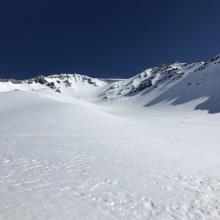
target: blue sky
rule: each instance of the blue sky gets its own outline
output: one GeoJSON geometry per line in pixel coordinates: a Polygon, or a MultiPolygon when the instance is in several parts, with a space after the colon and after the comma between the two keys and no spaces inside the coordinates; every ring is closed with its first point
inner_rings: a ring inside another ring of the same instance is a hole
{"type": "Polygon", "coordinates": [[[92,0],[85,0],[77,1],[73,0],[53,1],[42,0],[34,1],[24,1],[2,1],[0,9],[0,77],[15,78],[21,79],[28,78],[41,74],[47,74],[63,72],[75,72],[97,77],[128,77],[138,73],[146,68],[176,61],[190,62],[208,59],[220,52],[220,1],[214,0],[166,0],[92,0]]]}

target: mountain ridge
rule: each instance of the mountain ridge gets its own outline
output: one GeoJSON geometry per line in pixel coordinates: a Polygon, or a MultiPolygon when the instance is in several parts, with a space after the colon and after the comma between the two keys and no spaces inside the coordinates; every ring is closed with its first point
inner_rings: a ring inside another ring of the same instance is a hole
{"type": "Polygon", "coordinates": [[[33,91],[45,89],[49,89],[58,93],[62,93],[71,97],[82,98],[99,102],[104,102],[121,100],[125,99],[129,102],[138,100],[139,104],[143,107],[148,107],[163,103],[169,103],[169,106],[175,106],[197,100],[193,108],[201,110],[208,110],[209,113],[216,113],[220,112],[220,105],[218,100],[220,99],[220,89],[218,85],[218,81],[220,84],[220,53],[206,62],[202,61],[198,61],[190,64],[178,62],[170,64],[164,64],[158,67],[149,68],[138,74],[126,79],[102,79],[90,77],[89,76],[75,73],[73,74],[54,74],[47,76],[39,76],[26,80],[4,79],[0,79],[0,92],[19,90],[33,91]],[[198,105],[198,99],[202,100],[198,105]]]}

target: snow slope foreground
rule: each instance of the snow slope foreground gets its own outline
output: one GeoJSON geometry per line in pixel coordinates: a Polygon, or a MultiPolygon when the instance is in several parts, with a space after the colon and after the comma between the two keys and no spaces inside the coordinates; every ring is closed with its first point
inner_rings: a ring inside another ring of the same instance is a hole
{"type": "Polygon", "coordinates": [[[13,219],[53,219],[89,219],[126,219],[207,219],[214,220],[220,219],[220,139],[219,135],[220,123],[220,114],[208,114],[203,111],[182,110],[170,115],[164,109],[147,107],[141,108],[136,106],[131,110],[127,110],[130,104],[122,104],[103,105],[90,103],[81,99],[71,97],[65,93],[57,93],[50,89],[31,91],[12,91],[0,93],[0,220],[13,219]]]}

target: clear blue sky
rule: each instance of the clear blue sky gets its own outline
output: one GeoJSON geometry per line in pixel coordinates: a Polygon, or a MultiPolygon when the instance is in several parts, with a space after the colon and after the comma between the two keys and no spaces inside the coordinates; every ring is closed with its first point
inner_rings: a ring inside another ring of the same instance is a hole
{"type": "Polygon", "coordinates": [[[37,75],[64,72],[74,72],[86,74],[96,77],[127,77],[140,72],[146,68],[176,61],[182,61],[189,62],[202,59],[208,59],[220,52],[220,0],[214,0],[100,0],[53,0],[15,1],[1,1],[0,12],[0,77],[28,78],[37,75]]]}

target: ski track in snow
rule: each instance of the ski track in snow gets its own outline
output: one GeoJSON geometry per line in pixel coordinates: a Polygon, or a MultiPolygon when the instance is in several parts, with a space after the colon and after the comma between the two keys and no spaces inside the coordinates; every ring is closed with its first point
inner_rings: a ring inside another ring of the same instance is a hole
{"type": "MultiPolygon", "coordinates": [[[[0,219],[109,219],[220,219],[220,176],[212,175],[206,175],[206,166],[201,163],[201,167],[189,167],[196,172],[188,171],[187,163],[184,159],[180,162],[181,157],[171,151],[176,148],[168,145],[179,143],[181,148],[185,146],[180,136],[176,136],[176,142],[170,137],[166,138],[166,132],[159,141],[156,134],[163,135],[159,128],[164,124],[145,127],[129,119],[111,115],[92,109],[59,102],[48,98],[18,92],[17,99],[23,98],[30,103],[33,98],[42,103],[40,108],[30,104],[29,108],[20,110],[14,103],[12,112],[8,111],[7,106],[1,107],[0,128],[0,219]],[[168,156],[173,163],[166,162],[168,156]],[[182,166],[181,170],[174,165],[182,166]],[[163,149],[163,144],[168,147],[163,149]]],[[[180,129],[187,130],[187,126],[179,120],[178,124],[172,129],[168,133],[180,129]]],[[[15,95],[8,93],[7,98],[8,103],[12,102],[15,95]]],[[[209,167],[218,169],[219,165],[213,157],[213,166],[209,167]]],[[[205,163],[199,151],[196,155],[205,163]]],[[[195,147],[200,144],[204,146],[202,142],[194,143],[195,147]]],[[[213,140],[212,144],[219,143],[218,140],[213,140]]],[[[192,151],[186,147],[186,154],[192,151]]],[[[210,127],[205,127],[203,131],[207,131],[210,127]]],[[[207,155],[207,161],[212,157],[207,155]]],[[[1,96],[1,102],[5,101],[1,96]]]]}

